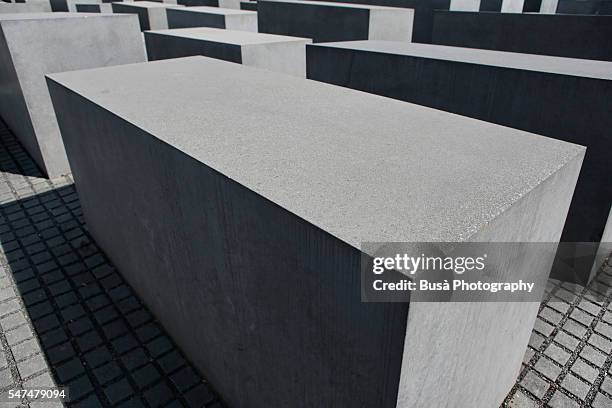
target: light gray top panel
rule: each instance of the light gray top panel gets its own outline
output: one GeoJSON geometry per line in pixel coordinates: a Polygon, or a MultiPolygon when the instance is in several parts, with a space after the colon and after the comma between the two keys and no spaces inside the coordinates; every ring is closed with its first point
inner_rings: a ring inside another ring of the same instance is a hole
{"type": "Polygon", "coordinates": [[[302,42],[306,41],[311,42],[311,40],[304,38],[252,32],[241,31],[203,27],[199,28],[189,28],[162,30],[157,30],[147,31],[156,34],[165,35],[223,43],[239,45],[260,44],[286,42],[302,42]]]}
{"type": "Polygon", "coordinates": [[[90,17],[100,17],[100,13],[80,13],[58,12],[44,12],[40,13],[8,13],[0,14],[0,21],[32,20],[51,19],[83,18],[90,17]]]}
{"type": "Polygon", "coordinates": [[[321,43],[316,46],[341,48],[393,54],[476,64],[541,72],[610,80],[612,79],[612,62],[527,54],[489,50],[413,43],[389,41],[354,41],[350,42],[321,43]]]}
{"type": "MultiPolygon", "coordinates": [[[[580,146],[403,102],[330,85],[199,56],[186,58],[56,74],[49,77],[248,188],[357,248],[365,241],[456,241],[469,237],[584,150],[580,146]]],[[[194,183],[198,180],[180,181],[194,183]]]]}

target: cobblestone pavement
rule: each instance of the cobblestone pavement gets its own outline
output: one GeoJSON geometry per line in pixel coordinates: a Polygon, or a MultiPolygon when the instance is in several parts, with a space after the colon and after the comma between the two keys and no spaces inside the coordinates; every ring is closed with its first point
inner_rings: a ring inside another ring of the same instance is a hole
{"type": "MultiPolygon", "coordinates": [[[[105,406],[138,407],[222,407],[221,403],[197,371],[192,367],[91,239],[84,224],[77,195],[69,177],[52,180],[45,179],[31,158],[0,121],[0,358],[0,406],[53,407],[49,402],[24,400],[13,404],[5,403],[7,389],[23,387],[52,387],[59,383],[70,388],[70,406],[89,407],[105,406]]],[[[551,294],[541,307],[518,381],[502,406],[516,408],[547,406],[555,408],[576,407],[612,408],[612,266],[607,265],[590,289],[600,292],[598,296],[568,284],[552,284],[551,294]]]]}
{"type": "Polygon", "coordinates": [[[541,307],[524,359],[524,364],[516,384],[503,406],[521,408],[546,406],[557,408],[589,407],[600,408],[612,408],[612,266],[609,258],[595,280],[586,288],[564,283],[550,283],[552,288],[548,297],[541,307]]]}
{"type": "Polygon", "coordinates": [[[0,406],[52,407],[62,405],[41,400],[7,403],[7,390],[22,387],[50,387],[61,384],[69,387],[71,406],[86,407],[110,406],[133,407],[221,407],[221,403],[202,378],[188,362],[91,239],[83,222],[80,205],[71,179],[67,177],[50,181],[44,178],[31,158],[0,121],[0,299],[0,406]]]}

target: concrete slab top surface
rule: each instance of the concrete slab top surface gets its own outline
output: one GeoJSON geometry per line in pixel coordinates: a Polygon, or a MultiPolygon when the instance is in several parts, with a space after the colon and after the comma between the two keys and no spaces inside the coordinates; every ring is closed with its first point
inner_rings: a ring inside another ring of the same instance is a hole
{"type": "Polygon", "coordinates": [[[48,77],[180,151],[353,246],[360,249],[363,241],[458,241],[469,237],[570,161],[584,155],[584,147],[424,107],[335,86],[203,57],[193,57],[54,74],[48,77]]]}
{"type": "MultiPolygon", "coordinates": [[[[0,14],[0,21],[32,20],[55,19],[82,18],[95,17],[99,17],[103,16],[99,13],[82,13],[60,12],[41,12],[39,13],[12,13],[0,14]]],[[[113,16],[111,15],[103,15],[106,17],[113,16]]]]}
{"type": "Polygon", "coordinates": [[[338,42],[330,43],[318,43],[317,46],[358,50],[410,56],[492,66],[566,75],[608,80],[612,80],[612,62],[519,53],[470,48],[391,41],[365,41],[338,42]]]}
{"type": "Polygon", "coordinates": [[[348,8],[365,9],[373,9],[396,10],[399,12],[406,12],[413,9],[393,7],[373,5],[366,4],[348,3],[334,2],[298,0],[258,0],[262,3],[267,2],[275,2],[286,3],[301,4],[321,6],[336,7],[348,8]]]}
{"type": "Polygon", "coordinates": [[[216,42],[240,45],[258,44],[286,42],[311,42],[311,40],[306,38],[269,34],[232,30],[202,27],[190,28],[146,31],[157,34],[216,42]]]}
{"type": "MultiPolygon", "coordinates": [[[[229,15],[256,15],[257,13],[253,11],[249,11],[234,9],[206,6],[198,6],[182,7],[178,6],[177,10],[202,13],[208,14],[229,15]]],[[[137,4],[141,2],[136,2],[137,4]]]]}

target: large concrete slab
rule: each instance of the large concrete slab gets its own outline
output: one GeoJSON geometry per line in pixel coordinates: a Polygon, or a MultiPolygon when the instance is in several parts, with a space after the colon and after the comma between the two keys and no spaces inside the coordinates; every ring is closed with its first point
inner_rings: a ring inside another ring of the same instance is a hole
{"type": "Polygon", "coordinates": [[[30,1],[23,3],[10,3],[0,2],[0,13],[30,13],[51,12],[51,3],[47,0],[30,1]]]}
{"type": "Polygon", "coordinates": [[[315,1],[289,0],[259,0],[258,5],[258,23],[260,32],[309,38],[316,42],[363,40],[371,39],[388,40],[410,41],[412,37],[414,11],[410,9],[358,4],[315,1]]]}
{"type": "MultiPolygon", "coordinates": [[[[540,303],[361,303],[359,263],[363,241],[558,241],[584,152],[579,146],[386,98],[203,57],[193,57],[133,65],[52,75],[49,84],[69,155],[89,232],[190,358],[200,368],[229,405],[236,407],[351,407],[418,407],[425,406],[498,407],[515,381],[540,303]]],[[[548,274],[546,267],[511,264],[532,276],[548,274]]]]}
{"type": "Polygon", "coordinates": [[[305,46],[312,40],[302,38],[211,28],[187,28],[145,32],[145,41],[149,60],[156,60],[201,55],[296,76],[301,77],[306,77],[306,55],[305,46]]]}
{"type": "Polygon", "coordinates": [[[537,14],[492,13],[435,11],[432,36],[432,43],[436,44],[472,48],[477,48],[524,53],[612,61],[612,16],[559,15],[537,14]]]}
{"type": "Polygon", "coordinates": [[[168,9],[168,28],[175,28],[207,27],[234,30],[256,32],[258,31],[257,18],[257,13],[252,11],[238,10],[204,6],[197,6],[193,7],[168,9]]]}
{"type": "MultiPolygon", "coordinates": [[[[612,62],[606,62],[431,45],[394,42],[361,41],[357,42],[331,43],[307,47],[307,77],[313,79],[394,98],[528,131],[587,146],[588,150],[564,231],[563,240],[569,242],[600,242],[612,201],[611,165],[609,155],[612,145],[612,140],[608,137],[612,124],[612,62]]],[[[579,283],[585,284],[590,280],[592,271],[589,267],[573,278],[579,283]]]]}
{"type": "Polygon", "coordinates": [[[136,2],[124,2],[112,3],[112,7],[113,13],[118,13],[137,14],[140,25],[142,31],[148,30],[167,29],[168,25],[167,9],[170,8],[182,7],[175,4],[149,1],[138,1],[136,2]]]}
{"type": "Polygon", "coordinates": [[[44,78],[44,74],[80,69],[145,61],[144,49],[135,17],[58,12],[53,13],[0,14],[0,115],[46,174],[50,177],[68,173],[69,168],[59,131],[44,78]]]}

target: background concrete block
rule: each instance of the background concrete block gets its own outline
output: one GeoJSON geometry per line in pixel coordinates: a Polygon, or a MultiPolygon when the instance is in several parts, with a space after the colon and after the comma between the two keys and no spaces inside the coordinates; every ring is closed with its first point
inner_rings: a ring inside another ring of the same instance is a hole
{"type": "Polygon", "coordinates": [[[242,1],[240,4],[240,9],[243,10],[253,11],[257,11],[257,1],[242,1]]]}
{"type": "Polygon", "coordinates": [[[558,0],[556,9],[556,13],[565,14],[575,14],[598,15],[612,15],[612,1],[608,0],[558,0]]]}
{"type": "MultiPolygon", "coordinates": [[[[609,153],[612,149],[612,140],[607,136],[612,128],[612,63],[564,58],[432,45],[389,42],[361,41],[307,46],[307,74],[308,78],[419,104],[583,145],[588,148],[581,174],[569,212],[562,240],[569,242],[600,242],[612,202],[611,170],[609,153]]],[[[577,283],[586,284],[592,275],[590,267],[576,277],[577,283]]]]}
{"type": "Polygon", "coordinates": [[[432,43],[436,44],[472,48],[477,48],[533,54],[551,55],[555,56],[612,61],[612,42],[608,40],[612,37],[612,16],[556,15],[534,14],[454,12],[446,11],[435,11],[432,38],[432,43]]]}
{"type": "Polygon", "coordinates": [[[76,12],[93,13],[113,13],[112,9],[112,5],[109,3],[100,3],[96,4],[90,3],[81,4],[76,2],[75,6],[76,12]]]}
{"type": "Polygon", "coordinates": [[[306,77],[306,55],[305,46],[312,40],[302,38],[211,28],[188,28],[145,32],[145,41],[149,60],[156,60],[201,55],[265,69],[301,77],[306,77]]]}
{"type": "Polygon", "coordinates": [[[177,8],[168,10],[168,24],[169,28],[209,27],[233,30],[257,32],[257,12],[231,9],[226,9],[215,7],[197,6],[195,7],[177,8]]]}
{"type": "Polygon", "coordinates": [[[479,11],[480,7],[480,0],[451,0],[449,9],[453,11],[479,11]]]}
{"type": "Polygon", "coordinates": [[[337,0],[337,2],[355,4],[365,4],[381,6],[395,7],[412,9],[414,13],[412,36],[412,41],[417,42],[430,43],[433,23],[433,10],[449,10],[451,0],[337,0]]]}
{"type": "Polygon", "coordinates": [[[388,40],[411,41],[414,13],[413,9],[395,8],[358,4],[313,1],[291,0],[260,0],[258,4],[258,16],[259,32],[310,38],[315,42],[362,40],[371,39],[388,40]]]}
{"type": "Polygon", "coordinates": [[[51,4],[49,0],[40,0],[38,1],[29,1],[26,3],[8,3],[0,2],[0,13],[28,13],[51,12],[51,4]]]}
{"type": "Polygon", "coordinates": [[[236,9],[240,9],[240,0],[178,0],[177,3],[181,5],[190,6],[204,6],[225,8],[236,9]]]}
{"type": "Polygon", "coordinates": [[[129,16],[96,15],[77,13],[26,13],[0,16],[0,115],[42,169],[50,177],[68,173],[69,169],[59,131],[44,78],[44,74],[80,69],[145,61],[144,49],[135,17],[129,16]]]}
{"type": "Polygon", "coordinates": [[[117,3],[112,3],[112,7],[113,13],[118,13],[137,14],[140,25],[142,31],[149,30],[164,29],[168,29],[168,18],[166,13],[168,8],[181,7],[176,5],[165,3],[149,1],[139,1],[129,3],[125,2],[117,3]]]}
{"type": "Polygon", "coordinates": [[[504,12],[521,13],[523,12],[524,0],[451,0],[450,7],[449,9],[453,11],[489,11],[504,12]]]}
{"type": "MultiPolygon", "coordinates": [[[[84,215],[91,234],[191,360],[201,369],[231,407],[348,407],[358,405],[366,407],[498,407],[514,384],[540,303],[361,303],[359,258],[363,241],[558,241],[584,152],[579,146],[386,98],[202,57],[189,58],[51,75],[48,81],[69,155],[84,215]]],[[[511,264],[534,277],[548,274],[546,267],[511,264]]]]}

